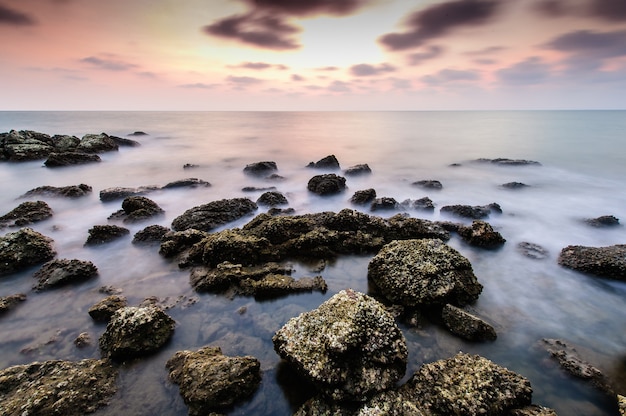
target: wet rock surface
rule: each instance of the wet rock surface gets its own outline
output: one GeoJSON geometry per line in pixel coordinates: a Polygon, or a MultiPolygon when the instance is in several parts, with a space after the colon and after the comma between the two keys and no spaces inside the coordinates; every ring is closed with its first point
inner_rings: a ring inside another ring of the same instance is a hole
{"type": "Polygon", "coordinates": [[[15,307],[27,299],[27,295],[19,293],[21,294],[16,294],[5,296],[0,297],[0,314],[7,312],[15,307]]]}
{"type": "Polygon", "coordinates": [[[0,276],[7,275],[28,267],[43,263],[53,258],[56,254],[53,244],[53,240],[29,228],[23,228],[15,232],[8,233],[0,238],[0,276]]]}
{"type": "Polygon", "coordinates": [[[340,166],[339,162],[335,155],[330,155],[323,158],[316,162],[310,162],[306,167],[313,168],[322,169],[339,170],[340,166]]]}
{"type": "Polygon", "coordinates": [[[457,305],[463,305],[476,301],[483,288],[475,276],[470,262],[457,251],[438,239],[412,239],[401,241],[393,241],[383,247],[368,265],[368,277],[388,300],[394,303],[411,307],[420,307],[450,303],[457,305]]]}
{"type": "Polygon", "coordinates": [[[475,162],[482,163],[488,163],[501,166],[524,166],[528,165],[533,166],[539,166],[542,164],[539,162],[530,160],[520,159],[498,158],[493,159],[485,158],[480,158],[475,160],[475,162]]]}
{"type": "Polygon", "coordinates": [[[279,355],[293,366],[296,371],[311,382],[325,395],[333,400],[364,401],[369,397],[394,385],[405,373],[408,353],[404,336],[397,326],[393,318],[378,301],[366,295],[348,289],[338,293],[314,310],[302,314],[289,320],[273,337],[274,348],[279,355]]]}
{"type": "Polygon", "coordinates": [[[615,227],[620,225],[618,218],[612,215],[606,215],[595,218],[584,219],[585,223],[591,226],[600,228],[601,227],[615,227]]]}
{"type": "Polygon", "coordinates": [[[85,243],[86,246],[94,246],[103,244],[114,241],[127,235],[131,232],[126,228],[114,225],[96,225],[88,230],[89,235],[85,243]]]}
{"type": "Polygon", "coordinates": [[[307,188],[309,191],[322,196],[338,194],[344,191],[346,187],[346,180],[344,177],[334,174],[324,174],[322,175],[317,175],[311,178],[307,184],[307,188]]]}
{"type": "Polygon", "coordinates": [[[443,308],[442,313],[442,319],[444,324],[452,333],[470,341],[492,341],[496,339],[497,335],[495,329],[489,324],[478,317],[450,304],[446,304],[443,308]]]}
{"type": "Polygon", "coordinates": [[[350,200],[350,202],[356,205],[367,205],[372,203],[376,198],[376,192],[374,188],[369,188],[369,189],[357,191],[354,193],[350,200]]]}
{"type": "Polygon", "coordinates": [[[160,349],[173,335],[175,324],[174,320],[159,308],[154,306],[145,307],[125,307],[117,310],[111,318],[105,331],[100,338],[99,344],[104,356],[119,361],[123,361],[133,358],[150,354],[160,349]]]}
{"type": "Polygon", "coordinates": [[[32,289],[39,291],[46,290],[55,287],[85,281],[98,275],[98,269],[92,262],[75,259],[55,259],[44,264],[33,276],[39,281],[32,289]]]}
{"type": "Polygon", "coordinates": [[[127,306],[127,301],[126,297],[119,295],[111,295],[90,307],[88,312],[90,316],[94,321],[103,322],[108,322],[112,317],[116,311],[123,308],[127,306]]]}
{"type": "Polygon", "coordinates": [[[134,223],[148,220],[154,217],[161,215],[165,212],[157,203],[150,199],[143,196],[129,196],[124,199],[122,203],[122,210],[118,211],[110,216],[109,219],[122,219],[124,223],[134,223]]]}
{"type": "Polygon", "coordinates": [[[80,184],[78,185],[74,185],[61,187],[47,186],[43,186],[35,188],[23,194],[20,198],[26,198],[36,196],[44,196],[59,197],[76,198],[88,195],[92,192],[92,187],[85,184],[80,184]]]}
{"type": "Polygon", "coordinates": [[[158,190],[160,188],[157,186],[143,186],[134,188],[130,187],[119,187],[107,188],[100,191],[99,197],[102,202],[107,202],[127,198],[125,197],[144,195],[151,192],[158,190]]]}
{"type": "Polygon", "coordinates": [[[223,199],[189,209],[172,221],[172,229],[176,231],[183,231],[189,229],[195,229],[203,231],[208,231],[251,214],[258,209],[257,204],[247,198],[235,198],[231,199],[223,199]]]}
{"type": "Polygon", "coordinates": [[[281,192],[273,191],[264,192],[257,200],[256,204],[260,206],[267,206],[271,207],[283,205],[288,205],[289,203],[287,199],[281,192]]]}
{"type": "Polygon", "coordinates": [[[412,183],[412,185],[425,189],[434,190],[439,190],[443,189],[443,186],[441,182],[437,180],[420,180],[412,183]]]}
{"type": "Polygon", "coordinates": [[[581,272],[607,278],[626,281],[626,245],[622,244],[615,245],[606,247],[568,246],[562,249],[558,259],[558,263],[563,266],[581,272]]]}
{"type": "Polygon", "coordinates": [[[35,201],[33,202],[29,201],[22,203],[8,213],[0,217],[0,229],[4,227],[20,227],[47,219],[53,216],[53,212],[46,202],[42,201],[35,201]]]}
{"type": "Polygon", "coordinates": [[[445,206],[440,209],[440,212],[464,218],[475,219],[482,219],[487,217],[493,212],[502,213],[500,206],[496,203],[492,203],[487,205],[481,206],[459,205],[451,205],[445,206]]]}
{"type": "Polygon", "coordinates": [[[80,165],[90,163],[96,163],[101,162],[101,158],[97,154],[93,154],[74,152],[64,152],[60,153],[50,153],[44,164],[47,167],[53,168],[54,167],[60,167],[76,165],[80,165]]]}
{"type": "Polygon", "coordinates": [[[502,188],[514,190],[517,189],[521,189],[529,187],[529,185],[519,182],[509,182],[501,185],[502,188]]]}
{"type": "Polygon", "coordinates": [[[99,408],[106,405],[116,390],[117,370],[106,360],[87,359],[80,361],[57,361],[35,362],[31,364],[14,366],[0,371],[0,415],[60,415],[79,416],[94,412],[99,408]]]}
{"type": "Polygon", "coordinates": [[[434,211],[435,205],[432,200],[428,197],[424,197],[416,200],[407,199],[400,203],[400,207],[404,209],[422,211],[430,211],[430,212],[434,211]]]}
{"type": "Polygon", "coordinates": [[[256,176],[266,176],[270,174],[275,173],[278,169],[277,164],[272,161],[260,161],[262,162],[257,162],[246,165],[243,170],[245,174],[256,176]]]}
{"type": "Polygon", "coordinates": [[[344,173],[345,176],[358,176],[370,174],[372,173],[372,171],[368,164],[359,164],[350,167],[345,170],[344,173]]]}
{"type": "Polygon", "coordinates": [[[210,187],[211,185],[210,183],[201,179],[195,178],[188,178],[171,182],[163,186],[161,189],[187,188],[210,187]]]}
{"type": "Polygon", "coordinates": [[[147,245],[154,244],[158,245],[166,234],[171,231],[168,227],[163,226],[159,225],[150,225],[139,231],[134,235],[132,242],[134,244],[147,245]]]}
{"type": "Polygon", "coordinates": [[[205,415],[212,411],[227,408],[249,397],[258,387],[261,381],[260,362],[255,358],[250,356],[232,357],[223,355],[219,347],[204,347],[196,351],[179,351],[167,361],[166,366],[169,371],[169,379],[179,386],[180,393],[188,407],[190,415],[205,415]]]}
{"type": "Polygon", "coordinates": [[[544,259],[548,257],[549,253],[545,248],[537,244],[529,242],[519,242],[516,247],[519,252],[523,255],[532,259],[540,260],[544,259]]]}
{"type": "Polygon", "coordinates": [[[505,244],[506,240],[499,232],[495,231],[489,223],[481,220],[473,220],[471,226],[460,226],[457,231],[461,238],[470,245],[488,249],[495,249],[500,247],[505,244]]]}

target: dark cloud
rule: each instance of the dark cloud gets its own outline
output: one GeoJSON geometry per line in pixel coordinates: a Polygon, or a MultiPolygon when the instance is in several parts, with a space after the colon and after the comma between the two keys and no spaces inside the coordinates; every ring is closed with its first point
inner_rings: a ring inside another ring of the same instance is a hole
{"type": "Polygon", "coordinates": [[[611,21],[626,21],[626,1],[622,0],[591,0],[589,10],[592,15],[611,21]]]}
{"type": "Polygon", "coordinates": [[[414,13],[407,18],[406,25],[408,30],[402,33],[392,33],[382,36],[379,40],[384,46],[391,50],[403,50],[420,46],[427,40],[445,35],[455,28],[465,26],[473,26],[485,24],[495,15],[498,7],[502,2],[498,0],[457,0],[434,5],[414,13]]]}
{"type": "Polygon", "coordinates": [[[444,48],[439,46],[434,45],[429,47],[428,47],[426,51],[416,53],[409,55],[408,60],[409,58],[409,64],[414,65],[418,65],[425,61],[433,59],[438,57],[442,55],[444,51],[444,48]]]}
{"type": "Polygon", "coordinates": [[[80,62],[87,63],[97,68],[112,71],[124,71],[133,69],[138,67],[136,65],[122,61],[112,58],[101,58],[92,56],[81,59],[80,62]]]}
{"type": "Polygon", "coordinates": [[[300,45],[291,37],[300,31],[299,28],[289,23],[281,16],[274,16],[266,14],[249,13],[242,15],[237,15],[225,18],[214,23],[203,27],[203,32],[209,35],[234,40],[247,44],[263,48],[277,50],[299,49],[300,45]]]}
{"type": "Polygon", "coordinates": [[[583,30],[563,34],[544,45],[546,48],[563,52],[582,54],[589,58],[602,59],[622,56],[626,56],[626,30],[607,32],[596,32],[583,30]]]}
{"type": "Polygon", "coordinates": [[[278,0],[243,0],[254,8],[299,17],[324,14],[327,15],[342,16],[351,14],[369,3],[373,0],[278,0]]]}
{"type": "Polygon", "coordinates": [[[561,0],[539,0],[533,4],[533,9],[540,14],[547,17],[560,17],[569,14],[571,11],[568,5],[565,1],[561,0]]]}
{"type": "Polygon", "coordinates": [[[25,26],[30,26],[36,24],[35,19],[29,15],[9,8],[1,4],[0,5],[0,25],[25,26]]]}
{"type": "Polygon", "coordinates": [[[496,71],[496,75],[499,80],[505,84],[524,85],[530,85],[542,83],[551,77],[551,66],[544,62],[538,57],[530,57],[525,60],[503,69],[496,71]]]}
{"type": "Polygon", "coordinates": [[[452,82],[467,81],[472,81],[477,80],[480,78],[479,74],[474,71],[468,70],[464,70],[444,69],[432,75],[428,75],[421,78],[421,80],[427,84],[434,85],[439,85],[452,82]]]}
{"type": "Polygon", "coordinates": [[[180,88],[195,89],[211,89],[215,87],[216,86],[215,84],[195,83],[191,83],[189,84],[185,84],[179,85],[180,88]]]}
{"type": "Polygon", "coordinates": [[[393,72],[396,70],[393,66],[386,64],[382,64],[378,66],[367,64],[359,64],[351,67],[350,70],[351,74],[355,76],[371,76],[378,75],[382,73],[393,72]]]}

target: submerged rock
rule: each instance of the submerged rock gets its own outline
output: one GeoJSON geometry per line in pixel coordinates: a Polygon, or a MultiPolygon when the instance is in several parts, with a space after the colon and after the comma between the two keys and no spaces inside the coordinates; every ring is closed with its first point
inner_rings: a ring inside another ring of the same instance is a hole
{"type": "Polygon", "coordinates": [[[258,387],[261,381],[260,362],[252,356],[234,357],[224,356],[219,347],[204,347],[196,351],[179,351],[167,361],[166,368],[170,371],[169,378],[175,383],[179,385],[180,393],[188,407],[190,415],[205,415],[214,410],[218,410],[228,407],[249,397],[258,387]]]}
{"type": "Polygon", "coordinates": [[[325,174],[323,175],[317,175],[311,178],[308,183],[307,188],[309,191],[322,196],[327,195],[331,195],[339,193],[345,190],[346,186],[346,179],[342,177],[335,174],[325,174]]]}
{"type": "Polygon", "coordinates": [[[350,202],[356,205],[366,205],[372,203],[376,198],[376,191],[372,188],[364,190],[356,191],[352,197],[351,196],[350,202]]]}
{"type": "Polygon", "coordinates": [[[79,144],[76,148],[76,151],[80,152],[89,153],[99,153],[113,151],[118,151],[119,147],[115,140],[111,137],[105,133],[99,134],[87,134],[83,136],[79,144]]]}
{"type": "Polygon", "coordinates": [[[88,230],[89,235],[85,243],[86,246],[98,245],[110,242],[125,236],[129,234],[131,231],[125,228],[114,225],[96,225],[88,230]]]}
{"type": "Polygon", "coordinates": [[[108,360],[85,359],[77,362],[56,360],[13,366],[0,371],[0,415],[56,415],[79,416],[94,412],[99,408],[106,405],[116,391],[117,370],[108,360]]]}
{"type": "Polygon", "coordinates": [[[97,162],[101,162],[101,158],[97,154],[93,154],[74,152],[64,152],[60,153],[50,153],[44,164],[47,167],[59,167],[92,163],[97,162]]]}
{"type": "Polygon", "coordinates": [[[375,394],[391,387],[405,374],[407,359],[407,347],[402,333],[391,316],[380,303],[368,296],[348,289],[336,294],[313,311],[307,312],[289,320],[273,337],[274,348],[279,355],[290,363],[298,373],[312,382],[323,394],[334,400],[363,401],[375,394]]]}
{"type": "Polygon", "coordinates": [[[431,190],[441,190],[443,187],[441,182],[437,180],[422,180],[414,182],[413,181],[412,185],[431,190]]]}
{"type": "Polygon", "coordinates": [[[421,211],[434,211],[435,206],[432,200],[428,197],[424,197],[416,200],[407,199],[400,203],[400,206],[404,209],[409,209],[421,211]]]}
{"type": "Polygon", "coordinates": [[[517,250],[525,256],[530,258],[539,260],[544,259],[548,257],[549,253],[546,249],[539,245],[534,243],[526,242],[520,242],[517,246],[517,250]]]}
{"type": "Polygon", "coordinates": [[[231,199],[223,199],[189,209],[172,221],[172,229],[176,231],[183,231],[191,228],[203,231],[208,231],[251,214],[258,209],[257,204],[247,198],[235,198],[231,199]]]}
{"type": "Polygon", "coordinates": [[[350,167],[344,171],[344,175],[349,176],[358,176],[372,173],[371,169],[368,164],[359,164],[350,167]]]}
{"type": "Polygon", "coordinates": [[[497,335],[495,330],[492,326],[481,319],[461,309],[447,303],[442,310],[442,319],[444,324],[452,333],[470,341],[492,341],[496,339],[497,335]]]}
{"type": "Polygon", "coordinates": [[[125,197],[143,195],[157,190],[160,188],[157,186],[143,186],[141,187],[134,188],[126,187],[116,187],[104,189],[99,192],[99,197],[102,202],[107,202],[127,198],[125,197]]]}
{"type": "Polygon", "coordinates": [[[200,187],[209,187],[212,185],[208,182],[197,178],[188,178],[171,182],[163,186],[162,189],[169,189],[187,187],[195,188],[200,187]]]}
{"type": "Polygon", "coordinates": [[[124,199],[122,203],[122,212],[113,215],[117,218],[122,218],[125,223],[133,223],[147,220],[160,215],[164,214],[164,210],[155,202],[150,199],[143,196],[129,196],[124,199]]]}
{"type": "Polygon", "coordinates": [[[51,259],[57,254],[53,246],[53,240],[29,228],[23,228],[15,232],[6,234],[0,238],[0,276],[7,275],[28,267],[43,263],[51,259]]]}
{"type": "Polygon", "coordinates": [[[612,215],[607,215],[594,218],[587,219],[583,220],[589,225],[595,227],[613,227],[620,226],[619,219],[612,215]]]}
{"type": "Polygon", "coordinates": [[[80,197],[85,196],[92,192],[92,187],[83,183],[78,185],[68,186],[63,187],[45,186],[38,187],[31,190],[27,192],[19,198],[25,198],[35,196],[44,196],[61,197],[76,198],[80,197]]]}
{"type": "Polygon", "coordinates": [[[7,226],[12,227],[21,227],[32,223],[41,221],[52,217],[53,212],[46,202],[42,201],[35,201],[33,202],[29,201],[22,203],[8,213],[0,217],[0,229],[7,226]]]}
{"type": "Polygon", "coordinates": [[[106,357],[121,361],[150,354],[161,348],[173,336],[175,321],[159,308],[154,306],[146,307],[125,307],[117,310],[113,315],[99,341],[100,348],[106,357]]]}
{"type": "Polygon", "coordinates": [[[522,408],[510,410],[507,416],[557,416],[557,413],[553,409],[542,406],[536,405],[530,405],[522,408]]]}
{"type": "Polygon", "coordinates": [[[150,225],[139,231],[134,235],[132,242],[134,244],[160,244],[163,238],[170,230],[170,228],[159,225],[150,225]]]}
{"type": "Polygon", "coordinates": [[[289,203],[287,199],[281,192],[273,191],[264,192],[257,200],[255,204],[262,206],[267,206],[271,207],[281,205],[288,205],[289,203]]]}
{"type": "Polygon", "coordinates": [[[520,189],[524,188],[529,187],[529,185],[519,182],[509,182],[501,185],[502,188],[509,189],[520,189]]]}
{"type": "Polygon", "coordinates": [[[506,241],[499,232],[493,230],[493,227],[487,222],[480,220],[474,220],[471,226],[460,226],[457,231],[458,233],[464,241],[471,245],[483,248],[492,249],[501,247],[506,241]]]}
{"type": "Polygon", "coordinates": [[[246,165],[243,170],[246,174],[257,176],[266,176],[277,171],[278,170],[276,162],[270,161],[260,161],[262,162],[257,162],[246,165]]]}
{"type": "Polygon", "coordinates": [[[371,211],[390,211],[397,210],[400,205],[394,198],[390,197],[381,197],[377,198],[371,203],[370,208],[371,211]]]}
{"type": "Polygon", "coordinates": [[[75,259],[71,260],[65,259],[55,259],[44,264],[33,276],[39,281],[33,288],[38,291],[49,289],[49,288],[86,280],[96,276],[98,273],[98,269],[92,262],[79,260],[75,259]]]}
{"type": "Polygon", "coordinates": [[[394,303],[411,307],[419,307],[449,303],[457,305],[464,305],[475,301],[478,297],[482,290],[482,286],[475,277],[471,264],[464,256],[440,240],[434,239],[419,239],[393,241],[384,246],[368,265],[368,277],[388,300],[394,303]]]}
{"type": "Polygon", "coordinates": [[[321,169],[327,169],[338,170],[340,169],[340,165],[335,155],[330,155],[323,158],[316,162],[310,162],[306,167],[321,169]]]}
{"type": "Polygon", "coordinates": [[[123,308],[127,306],[127,301],[126,297],[119,295],[110,295],[101,301],[91,306],[88,312],[92,319],[96,321],[103,322],[108,322],[112,317],[116,311],[123,308]]]}
{"type": "Polygon", "coordinates": [[[1,314],[10,310],[17,306],[20,303],[26,300],[27,296],[24,294],[21,293],[12,295],[0,297],[0,314],[1,314]]]}
{"type": "Polygon", "coordinates": [[[440,209],[440,212],[450,214],[461,217],[465,218],[474,219],[480,219],[488,217],[492,212],[502,213],[500,206],[496,203],[492,203],[484,206],[455,205],[445,206],[440,209]]]}
{"type": "Polygon", "coordinates": [[[130,147],[136,147],[141,146],[141,143],[135,140],[123,138],[115,136],[109,136],[109,138],[113,140],[113,142],[119,146],[130,147]]]}
{"type": "Polygon", "coordinates": [[[574,270],[602,277],[619,280],[626,280],[626,245],[622,244],[604,247],[566,246],[561,252],[558,259],[558,263],[563,266],[574,270]]]}
{"type": "Polygon", "coordinates": [[[474,160],[475,162],[484,163],[489,163],[501,166],[515,166],[534,165],[539,166],[542,164],[539,162],[530,160],[520,159],[497,158],[495,159],[482,158],[474,160]]]}

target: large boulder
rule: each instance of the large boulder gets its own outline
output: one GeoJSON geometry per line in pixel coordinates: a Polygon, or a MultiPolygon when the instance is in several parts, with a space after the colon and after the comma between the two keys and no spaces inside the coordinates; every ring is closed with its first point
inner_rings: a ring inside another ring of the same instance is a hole
{"type": "Polygon", "coordinates": [[[212,411],[228,407],[250,396],[257,388],[261,381],[260,362],[255,358],[250,356],[238,357],[231,357],[223,355],[219,347],[204,347],[197,351],[179,351],[167,361],[166,366],[169,371],[169,378],[175,383],[179,385],[180,393],[188,407],[190,415],[207,415],[212,411]]]}
{"type": "Polygon", "coordinates": [[[115,151],[119,150],[119,147],[115,140],[105,133],[99,134],[88,134],[84,135],[80,141],[79,145],[76,147],[76,151],[80,152],[89,153],[99,153],[111,151],[115,151]]]}
{"type": "Polygon", "coordinates": [[[371,169],[368,164],[359,164],[350,167],[344,171],[344,175],[349,176],[359,176],[363,175],[370,174],[372,173],[371,169]]]}
{"type": "Polygon", "coordinates": [[[157,203],[150,199],[143,196],[129,196],[124,199],[122,203],[122,211],[114,214],[114,218],[122,218],[125,223],[133,223],[147,220],[157,216],[161,215],[165,212],[157,203]]]}
{"type": "Polygon", "coordinates": [[[272,207],[282,205],[288,205],[288,201],[286,197],[281,192],[273,191],[266,191],[257,199],[256,203],[261,206],[267,206],[272,207]]]}
{"type": "Polygon", "coordinates": [[[84,164],[96,162],[101,162],[101,158],[95,154],[91,154],[75,152],[64,152],[60,153],[50,153],[47,159],[43,164],[47,167],[60,167],[67,166],[84,164]]]}
{"type": "Polygon", "coordinates": [[[21,227],[32,223],[41,221],[52,217],[53,212],[46,202],[42,201],[28,201],[22,203],[8,213],[0,217],[0,228],[5,226],[16,227],[21,227]]]}
{"type": "Polygon", "coordinates": [[[175,324],[174,320],[159,308],[155,306],[145,307],[125,307],[117,310],[113,315],[99,341],[100,347],[104,355],[110,358],[121,361],[150,354],[161,348],[173,335],[175,324]]]}
{"type": "Polygon", "coordinates": [[[50,137],[46,134],[26,130],[18,131],[13,130],[0,136],[3,139],[0,141],[2,154],[5,159],[13,161],[26,161],[42,159],[46,158],[54,149],[53,143],[50,137]]]}
{"type": "Polygon", "coordinates": [[[563,248],[558,259],[558,263],[562,266],[582,272],[602,277],[619,280],[626,281],[626,245],[623,244],[604,247],[592,247],[572,245],[563,248]]]}
{"type": "Polygon", "coordinates": [[[368,278],[372,281],[385,297],[394,303],[412,307],[439,305],[447,303],[462,305],[475,301],[482,290],[482,285],[477,281],[470,262],[457,251],[438,239],[414,239],[393,241],[384,246],[368,265],[368,278]]]}
{"type": "Polygon", "coordinates": [[[488,249],[493,249],[501,247],[506,241],[499,232],[495,231],[489,223],[481,220],[473,220],[471,226],[460,226],[457,231],[461,238],[469,244],[475,246],[488,249]]]}
{"type": "Polygon", "coordinates": [[[246,174],[250,175],[259,176],[266,176],[270,174],[274,173],[278,170],[276,162],[270,161],[260,161],[262,162],[257,162],[246,165],[243,170],[246,174]]]}
{"type": "Polygon", "coordinates": [[[340,165],[335,155],[330,155],[323,158],[316,162],[311,162],[306,166],[308,167],[320,169],[325,169],[340,170],[340,165]]]}
{"type": "Polygon", "coordinates": [[[20,270],[21,269],[43,263],[53,258],[56,254],[53,244],[53,240],[29,228],[23,228],[15,232],[6,234],[0,238],[0,276],[6,275],[20,270]]]}
{"type": "Polygon", "coordinates": [[[91,246],[104,244],[118,239],[123,237],[129,234],[131,232],[127,228],[116,226],[118,225],[95,225],[90,229],[88,231],[88,237],[85,243],[86,246],[91,246]]]}
{"type": "Polygon", "coordinates": [[[346,186],[346,180],[344,177],[333,174],[325,174],[321,175],[317,175],[311,178],[308,183],[307,188],[310,191],[319,195],[331,195],[339,193],[345,190],[346,186]]]}
{"type": "Polygon", "coordinates": [[[0,415],[56,415],[79,416],[94,412],[99,408],[106,405],[116,390],[117,369],[107,360],[86,359],[78,362],[66,361],[57,361],[35,362],[30,364],[13,366],[0,371],[0,415]]]}
{"type": "Polygon", "coordinates": [[[257,204],[247,198],[235,198],[231,199],[223,199],[189,209],[172,221],[172,229],[176,231],[183,231],[191,228],[203,231],[208,231],[251,214],[258,209],[257,204]]]}
{"type": "Polygon", "coordinates": [[[62,187],[47,186],[43,186],[32,189],[21,196],[20,198],[26,198],[34,196],[43,196],[62,197],[75,198],[85,196],[92,192],[92,187],[83,183],[78,185],[74,185],[62,187]]]}
{"type": "Polygon", "coordinates": [[[44,264],[33,276],[39,281],[33,288],[39,291],[54,287],[90,279],[98,274],[98,269],[92,262],[74,259],[73,260],[65,259],[54,259],[44,264]]]}
{"type": "Polygon", "coordinates": [[[279,355],[288,362],[304,377],[309,380],[324,394],[333,400],[348,401],[365,401],[369,397],[394,385],[405,373],[408,353],[404,337],[391,315],[385,310],[384,306],[371,297],[348,289],[336,294],[313,311],[307,312],[289,320],[273,337],[274,348],[279,355]]]}
{"type": "Polygon", "coordinates": [[[357,205],[366,205],[372,203],[376,198],[376,191],[372,187],[368,189],[356,191],[350,200],[351,203],[357,205]]]}

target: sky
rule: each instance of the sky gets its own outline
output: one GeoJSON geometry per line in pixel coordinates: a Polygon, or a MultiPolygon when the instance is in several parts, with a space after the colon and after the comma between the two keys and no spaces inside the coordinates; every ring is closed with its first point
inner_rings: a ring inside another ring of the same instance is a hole
{"type": "Polygon", "coordinates": [[[327,110],[332,111],[393,110],[626,109],[626,0],[149,0],[0,0],[0,111],[13,110],[272,110],[327,110]]]}

